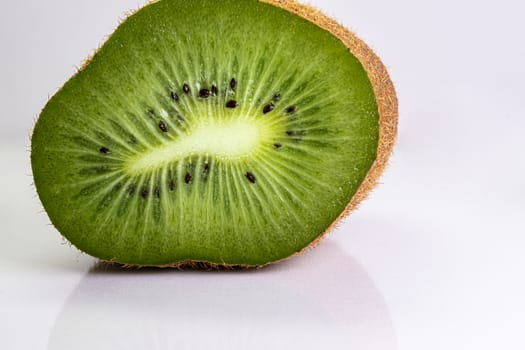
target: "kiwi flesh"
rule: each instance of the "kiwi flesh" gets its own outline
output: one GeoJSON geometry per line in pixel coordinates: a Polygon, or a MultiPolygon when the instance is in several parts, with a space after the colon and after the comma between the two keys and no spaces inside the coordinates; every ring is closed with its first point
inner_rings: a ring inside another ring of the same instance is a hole
{"type": "Polygon", "coordinates": [[[97,52],[50,100],[41,113],[32,134],[31,159],[36,189],[50,220],[63,236],[79,249],[102,260],[137,266],[176,266],[193,262],[221,266],[261,266],[290,257],[315,244],[360,202],[375,185],[391,153],[397,130],[397,98],[386,69],[370,49],[350,32],[316,10],[293,1],[221,0],[161,0],[149,4],[128,17],[97,52]]]}

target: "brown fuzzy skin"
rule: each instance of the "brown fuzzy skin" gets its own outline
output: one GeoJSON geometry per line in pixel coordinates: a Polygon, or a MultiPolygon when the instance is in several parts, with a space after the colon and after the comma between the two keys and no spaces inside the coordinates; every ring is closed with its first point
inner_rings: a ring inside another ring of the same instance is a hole
{"type": "MultiPolygon", "coordinates": [[[[397,135],[398,115],[398,102],[395,89],[386,68],[376,54],[357,36],[334,20],[313,7],[298,2],[294,0],[259,0],[259,1],[273,5],[295,14],[330,32],[345,44],[353,55],[360,61],[368,75],[374,90],[378,106],[379,118],[379,139],[376,159],[364,180],[344,210],[331,226],[308,246],[287,258],[263,265],[241,265],[219,264],[203,261],[195,261],[189,260],[157,267],[165,268],[209,270],[232,270],[256,268],[257,269],[286,260],[301,254],[319,244],[321,240],[336,228],[341,221],[357,208],[379,182],[379,178],[387,165],[394,146],[397,135]]],[[[136,265],[121,265],[128,268],[141,267],[136,265]]],[[[89,63],[89,58],[82,67],[89,63]]],[[[147,3],[153,3],[159,0],[154,0],[147,3]]]]}

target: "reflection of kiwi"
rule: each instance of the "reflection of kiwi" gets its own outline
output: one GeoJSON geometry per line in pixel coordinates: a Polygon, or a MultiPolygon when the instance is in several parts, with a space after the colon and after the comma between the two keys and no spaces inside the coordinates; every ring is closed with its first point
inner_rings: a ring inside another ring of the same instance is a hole
{"type": "Polygon", "coordinates": [[[292,1],[273,1],[269,4],[253,0],[194,1],[162,0],[147,6],[128,18],[89,62],[46,105],[36,125],[32,140],[32,165],[37,191],[52,222],[64,236],[80,249],[101,259],[136,265],[174,265],[189,261],[201,261],[221,265],[261,265],[290,256],[315,242],[366,196],[384,167],[395,138],[397,115],[396,96],[387,73],[377,57],[355,36],[318,12],[292,1]]]}
{"type": "Polygon", "coordinates": [[[156,269],[127,270],[101,263],[87,273],[67,299],[50,332],[48,350],[73,349],[77,350],[190,349],[264,350],[273,349],[327,349],[392,350],[397,348],[395,331],[383,296],[360,264],[333,242],[326,241],[314,251],[305,254],[305,259],[295,259],[258,271],[231,271],[214,273],[190,271],[168,271],[156,269]]]}

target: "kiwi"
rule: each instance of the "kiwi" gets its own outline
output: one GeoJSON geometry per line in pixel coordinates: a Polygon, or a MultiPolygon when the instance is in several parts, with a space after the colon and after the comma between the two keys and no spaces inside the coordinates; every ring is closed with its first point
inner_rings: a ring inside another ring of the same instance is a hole
{"type": "Polygon", "coordinates": [[[368,47],[350,32],[312,8],[292,1],[220,0],[162,0],[151,3],[128,17],[90,60],[49,101],[39,116],[32,135],[31,160],[36,189],[50,220],[63,236],[79,249],[103,260],[138,266],[176,266],[193,262],[230,266],[260,266],[289,257],[316,243],[365,198],[385,166],[392,149],[397,127],[397,102],[394,89],[384,66],[368,47]]]}

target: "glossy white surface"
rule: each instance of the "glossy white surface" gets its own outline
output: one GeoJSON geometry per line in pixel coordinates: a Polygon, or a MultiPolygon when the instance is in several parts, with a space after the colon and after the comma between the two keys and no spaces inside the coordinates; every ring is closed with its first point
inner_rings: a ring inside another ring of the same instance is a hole
{"type": "Polygon", "coordinates": [[[399,92],[401,118],[399,139],[395,155],[380,187],[321,246],[299,258],[260,271],[215,273],[144,270],[136,272],[94,268],[95,260],[79,253],[64,243],[41,209],[31,184],[27,134],[44,103],[113,27],[124,11],[139,4],[134,1],[43,1],[6,2],[0,14],[0,162],[2,169],[0,194],[0,349],[396,349],[402,350],[457,349],[525,349],[525,215],[525,141],[523,137],[525,129],[525,59],[523,5],[517,1],[345,1],[341,0],[311,1],[350,27],[377,50],[389,68],[399,92]]]}

